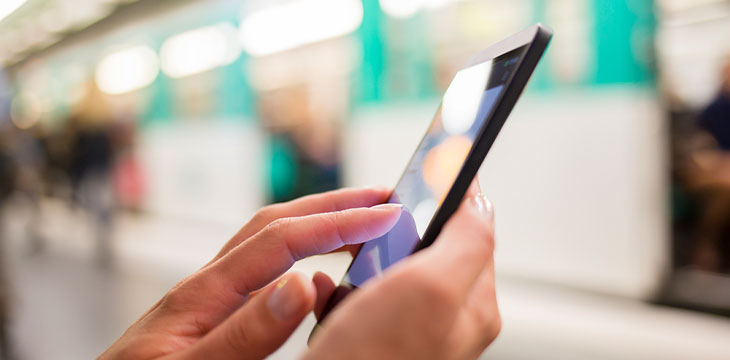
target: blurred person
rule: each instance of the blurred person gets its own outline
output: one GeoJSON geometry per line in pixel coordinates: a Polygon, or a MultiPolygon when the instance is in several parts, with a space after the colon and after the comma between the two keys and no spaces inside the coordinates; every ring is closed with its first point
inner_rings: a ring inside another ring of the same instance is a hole
{"type": "Polygon", "coordinates": [[[72,200],[72,190],[70,176],[70,169],[72,141],[75,139],[74,132],[70,127],[71,125],[66,122],[61,126],[52,129],[46,128],[40,139],[45,158],[45,166],[43,174],[44,186],[44,194],[48,196],[54,197],[66,200],[72,200]]]}
{"type": "MultiPolygon", "coordinates": [[[[0,213],[4,213],[7,200],[13,192],[16,184],[16,164],[11,154],[9,142],[12,129],[9,113],[9,89],[4,74],[0,69],[0,213]]],[[[9,302],[10,294],[8,280],[6,278],[5,257],[7,253],[5,241],[5,217],[0,215],[0,359],[11,359],[11,353],[8,326],[10,318],[9,309],[9,302]]]]}
{"type": "MultiPolygon", "coordinates": [[[[43,193],[43,181],[42,176],[45,163],[45,156],[37,133],[38,124],[30,129],[19,130],[8,120],[0,123],[0,211],[4,212],[0,220],[0,224],[4,225],[6,212],[20,210],[27,215],[24,238],[27,242],[28,248],[31,255],[35,255],[44,249],[45,242],[40,232],[41,216],[41,200],[43,193]]],[[[4,277],[5,270],[4,265],[4,245],[4,227],[0,225],[0,254],[0,354],[4,355],[1,359],[11,359],[9,335],[6,327],[9,320],[9,313],[8,308],[10,293],[9,285],[4,277]]]]}
{"type": "Polygon", "coordinates": [[[689,142],[689,158],[684,165],[684,173],[685,181],[699,206],[691,248],[690,264],[703,270],[714,271],[730,271],[730,209],[730,58],[723,68],[721,86],[717,96],[699,115],[697,125],[700,131],[689,142]]]}
{"type": "Polygon", "coordinates": [[[705,131],[713,137],[719,149],[726,153],[730,151],[730,58],[728,58],[722,70],[721,74],[722,78],[720,90],[715,98],[702,112],[699,119],[699,126],[705,131]]]}
{"type": "MultiPolygon", "coordinates": [[[[354,246],[385,234],[401,217],[401,205],[383,204],[392,192],[387,189],[366,188],[337,190],[264,207],[227,243],[213,260],[175,286],[101,355],[100,359],[206,358],[235,359],[263,359],[282,345],[310,311],[320,314],[335,285],[327,275],[318,272],[311,281],[297,273],[284,274],[296,261],[306,257],[337,250],[353,250],[354,246]]],[[[388,269],[382,277],[371,279],[331,313],[311,342],[304,359],[377,359],[386,358],[427,359],[476,359],[496,337],[501,327],[494,286],[494,218],[491,204],[480,192],[476,181],[469,190],[459,209],[448,222],[434,244],[388,269]]]]}
{"type": "Polygon", "coordinates": [[[42,214],[41,209],[41,203],[43,192],[43,181],[42,177],[45,165],[45,156],[40,141],[34,132],[38,125],[33,128],[23,131],[11,128],[11,132],[4,134],[8,137],[7,142],[10,147],[10,152],[16,167],[14,190],[23,207],[28,213],[27,222],[25,228],[25,234],[30,254],[36,254],[44,250],[45,244],[40,228],[42,214]]]}
{"type": "Polygon", "coordinates": [[[114,163],[112,173],[115,198],[120,208],[133,211],[140,211],[146,190],[146,184],[143,169],[135,152],[137,132],[136,123],[135,119],[131,116],[123,117],[114,122],[111,140],[114,157],[114,163]]]}
{"type": "Polygon", "coordinates": [[[111,232],[114,208],[114,198],[111,175],[113,162],[113,152],[111,138],[111,125],[112,117],[106,99],[94,82],[90,81],[82,98],[76,105],[71,114],[68,124],[70,138],[69,165],[68,171],[72,186],[74,203],[79,205],[92,216],[97,249],[96,253],[98,264],[103,267],[111,266],[112,255],[111,244],[111,232]]]}
{"type": "MultiPolygon", "coordinates": [[[[10,343],[8,333],[9,311],[8,307],[9,297],[9,291],[7,281],[5,277],[5,257],[7,253],[5,250],[5,238],[4,226],[0,226],[0,359],[10,359],[10,343]]],[[[8,198],[12,193],[14,188],[16,171],[15,170],[15,164],[7,149],[6,136],[0,136],[0,211],[5,211],[4,207],[8,198]]],[[[4,216],[0,218],[0,225],[4,225],[4,216]]],[[[5,131],[3,128],[2,132],[4,135],[5,131]]]]}
{"type": "Polygon", "coordinates": [[[270,133],[271,161],[271,202],[287,201],[305,195],[335,189],[340,186],[339,129],[336,116],[314,106],[312,96],[306,86],[298,85],[279,89],[261,94],[259,98],[259,112],[266,130],[270,133]]]}

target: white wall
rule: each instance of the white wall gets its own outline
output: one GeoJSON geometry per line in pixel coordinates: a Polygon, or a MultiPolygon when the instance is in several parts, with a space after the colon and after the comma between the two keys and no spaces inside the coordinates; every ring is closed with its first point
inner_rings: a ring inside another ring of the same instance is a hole
{"type": "MultiPolygon", "coordinates": [[[[591,92],[525,96],[518,104],[479,173],[483,190],[494,201],[497,211],[497,268],[502,275],[517,276],[636,298],[649,298],[658,285],[669,260],[669,249],[665,129],[656,101],[650,92],[628,88],[615,88],[591,92]]],[[[157,214],[239,225],[264,203],[262,151],[265,147],[263,136],[255,125],[214,121],[177,121],[175,125],[146,129],[140,149],[150,180],[148,208],[157,214]]],[[[426,102],[359,109],[348,123],[343,135],[344,183],[349,186],[384,184],[394,185],[429,123],[438,103],[426,102]]]]}
{"type": "MultiPolygon", "coordinates": [[[[526,96],[518,104],[480,171],[481,188],[495,203],[497,214],[497,269],[503,274],[530,278],[619,295],[640,298],[650,297],[658,285],[669,261],[669,245],[667,205],[666,131],[655,99],[649,91],[627,88],[614,88],[599,91],[526,96]]],[[[358,112],[345,133],[345,180],[348,185],[394,184],[429,122],[437,103],[394,106],[390,109],[366,109],[358,112]]]]}
{"type": "Polygon", "coordinates": [[[148,187],[145,208],[153,214],[223,224],[242,224],[265,202],[263,165],[265,145],[263,135],[253,122],[237,120],[225,121],[210,119],[185,120],[180,118],[173,124],[161,124],[144,129],[140,143],[138,159],[142,160],[148,187]]]}

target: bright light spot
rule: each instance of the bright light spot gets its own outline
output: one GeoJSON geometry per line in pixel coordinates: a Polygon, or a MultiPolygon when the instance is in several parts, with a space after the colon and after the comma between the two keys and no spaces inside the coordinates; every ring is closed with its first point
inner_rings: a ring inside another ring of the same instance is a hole
{"type": "Polygon", "coordinates": [[[406,18],[411,16],[423,9],[437,9],[459,0],[379,0],[379,3],[382,10],[388,15],[395,18],[406,18]]]}
{"type": "Polygon", "coordinates": [[[421,4],[422,3],[424,8],[433,9],[437,9],[445,6],[449,4],[458,1],[456,0],[421,0],[421,4]]]}
{"type": "Polygon", "coordinates": [[[163,44],[160,55],[162,71],[170,77],[179,78],[202,72],[232,63],[240,54],[240,49],[236,37],[236,30],[234,26],[228,23],[222,23],[217,25],[201,28],[181,33],[170,38],[163,44]]]}
{"type": "Polygon", "coordinates": [[[429,151],[423,161],[423,179],[432,193],[434,197],[440,204],[455,180],[472,146],[472,142],[466,136],[450,136],[440,144],[429,151]]]}
{"type": "Polygon", "coordinates": [[[436,212],[438,207],[438,203],[434,200],[430,198],[427,198],[417,204],[415,208],[412,213],[416,226],[419,238],[423,238],[424,233],[430,222],[433,216],[436,212]]]}
{"type": "Polygon", "coordinates": [[[146,46],[137,46],[115,52],[108,55],[99,63],[96,69],[96,82],[102,92],[109,94],[120,94],[141,88],[148,85],[154,81],[159,71],[158,61],[156,53],[150,48],[146,46]]]}
{"type": "Polygon", "coordinates": [[[484,93],[491,69],[491,62],[487,62],[458,71],[443,98],[441,113],[444,130],[448,133],[454,135],[461,135],[470,129],[476,118],[483,94],[484,93]]]}
{"type": "Polygon", "coordinates": [[[380,0],[379,2],[382,10],[387,14],[392,17],[399,18],[404,18],[409,17],[415,14],[422,6],[423,0],[380,0]]]}
{"type": "Polygon", "coordinates": [[[20,129],[28,129],[35,125],[39,120],[43,112],[43,106],[38,96],[32,93],[25,91],[17,95],[12,101],[10,110],[11,120],[16,127],[20,129]]]}
{"type": "Polygon", "coordinates": [[[11,14],[20,7],[27,1],[25,0],[2,0],[0,3],[0,21],[6,17],[11,14]]]}
{"type": "Polygon", "coordinates": [[[360,26],[363,16],[363,8],[360,0],[296,0],[268,7],[244,17],[241,23],[239,38],[244,49],[253,56],[261,56],[275,53],[350,33],[360,26]]]}

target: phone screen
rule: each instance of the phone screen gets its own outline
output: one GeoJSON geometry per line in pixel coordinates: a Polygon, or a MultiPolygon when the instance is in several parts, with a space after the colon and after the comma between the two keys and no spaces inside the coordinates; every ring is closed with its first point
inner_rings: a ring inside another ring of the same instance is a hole
{"type": "Polygon", "coordinates": [[[387,268],[413,253],[454,183],[474,143],[484,128],[489,122],[492,111],[507,86],[525,51],[525,46],[493,59],[459,70],[444,95],[440,106],[431,125],[408,164],[391,197],[388,202],[402,204],[403,209],[399,220],[388,233],[362,245],[342,281],[332,294],[323,311],[320,321],[343,299],[351,292],[372,278],[381,276],[387,268]]]}
{"type": "Polygon", "coordinates": [[[473,144],[483,127],[488,123],[490,114],[517,65],[524,49],[518,49],[496,59],[474,65],[459,71],[446,91],[439,109],[431,125],[410,161],[388,202],[403,204],[402,215],[396,224],[387,234],[363,244],[350,267],[341,285],[347,287],[359,287],[371,278],[381,276],[385,269],[411,254],[422,237],[455,180],[473,144]]]}

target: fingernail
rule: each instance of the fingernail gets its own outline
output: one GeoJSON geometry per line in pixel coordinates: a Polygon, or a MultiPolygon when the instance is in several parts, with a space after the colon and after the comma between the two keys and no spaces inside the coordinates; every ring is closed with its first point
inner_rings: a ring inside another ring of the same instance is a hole
{"type": "Polygon", "coordinates": [[[283,321],[287,321],[296,314],[301,302],[298,296],[297,297],[296,285],[287,278],[284,278],[278,282],[267,300],[267,305],[274,316],[283,321]]]}
{"type": "Polygon", "coordinates": [[[361,189],[371,189],[384,192],[387,191],[391,191],[392,189],[393,188],[383,185],[364,185],[366,186],[362,186],[361,189]]]}
{"type": "Polygon", "coordinates": [[[472,202],[479,212],[483,214],[491,221],[493,221],[493,217],[494,213],[493,205],[489,199],[484,194],[480,194],[472,197],[472,202]]]}
{"type": "Polygon", "coordinates": [[[403,205],[401,204],[388,203],[386,204],[382,204],[371,207],[371,209],[380,210],[389,210],[402,209],[403,205]]]}

